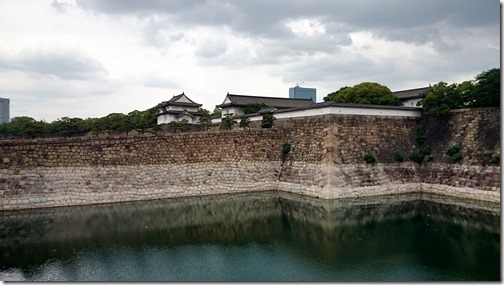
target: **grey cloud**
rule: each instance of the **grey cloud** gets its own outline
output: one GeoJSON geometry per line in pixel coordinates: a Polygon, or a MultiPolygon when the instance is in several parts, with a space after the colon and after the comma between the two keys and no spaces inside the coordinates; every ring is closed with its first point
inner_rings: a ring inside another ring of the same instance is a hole
{"type": "Polygon", "coordinates": [[[302,17],[318,17],[326,23],[343,23],[358,30],[367,29],[401,28],[427,26],[440,22],[449,22],[453,25],[463,27],[467,26],[495,24],[499,23],[500,8],[498,2],[490,1],[458,0],[426,0],[422,1],[404,0],[362,0],[358,1],[350,0],[320,0],[316,2],[304,0],[292,0],[218,1],[175,1],[151,0],[147,1],[123,0],[110,0],[106,1],[94,0],[78,0],[77,4],[84,9],[111,14],[127,14],[148,17],[153,14],[169,16],[176,23],[184,25],[199,25],[228,26],[237,33],[263,37],[283,37],[288,36],[288,30],[284,25],[287,20],[302,17]]]}
{"type": "Polygon", "coordinates": [[[19,55],[11,57],[4,55],[0,55],[0,67],[9,70],[14,70],[25,71],[43,75],[51,75],[63,79],[75,79],[79,80],[86,79],[95,79],[103,77],[107,72],[103,65],[86,54],[70,50],[59,51],[27,50],[23,50],[19,55]]]}
{"type": "Polygon", "coordinates": [[[204,4],[206,0],[186,0],[182,1],[178,0],[145,0],[141,1],[135,0],[112,0],[108,1],[96,0],[77,0],[76,3],[81,8],[101,13],[112,14],[129,14],[143,16],[153,14],[169,14],[185,12],[193,8],[194,6],[204,4]]]}
{"type": "MultiPolygon", "coordinates": [[[[319,0],[315,2],[306,0],[253,0],[231,1],[227,0],[201,1],[162,1],[110,0],[106,1],[92,0],[78,0],[77,4],[84,9],[106,14],[135,16],[150,19],[155,16],[166,23],[151,26],[147,31],[154,35],[163,36],[166,43],[177,39],[176,35],[188,27],[210,26],[215,28],[226,27],[233,34],[256,41],[256,59],[245,53],[240,62],[261,65],[272,65],[285,81],[289,82],[333,80],[340,82],[351,80],[374,81],[386,84],[396,77],[400,79],[433,82],[448,80],[449,72],[458,73],[463,69],[476,74],[499,62],[499,51],[485,46],[480,41],[484,38],[490,45],[499,46],[500,30],[500,3],[495,1],[453,0],[319,0]],[[351,44],[349,33],[368,31],[381,38],[420,45],[431,43],[439,56],[427,59],[417,58],[418,70],[397,74],[398,63],[388,63],[378,67],[365,57],[341,58],[340,48],[351,44]],[[302,18],[317,19],[324,27],[327,33],[310,38],[298,37],[291,32],[285,23],[302,18]],[[316,53],[324,54],[324,60],[305,59],[316,53]],[[285,63],[287,67],[279,66],[285,63]]],[[[202,64],[222,64],[235,67],[230,51],[221,46],[211,46],[205,49],[200,46],[196,52],[202,64]]]]}
{"type": "Polygon", "coordinates": [[[293,63],[281,68],[283,69],[279,72],[286,82],[298,82],[303,81],[307,82],[312,81],[333,81],[335,85],[341,84],[350,80],[354,80],[365,77],[370,74],[375,74],[379,72],[383,72],[384,66],[377,66],[370,60],[361,56],[357,56],[352,58],[344,58],[340,55],[335,56],[318,60],[293,62],[293,63]]]}
{"type": "Polygon", "coordinates": [[[321,34],[313,37],[295,38],[276,40],[272,40],[264,44],[257,52],[257,57],[254,61],[259,64],[276,64],[284,62],[301,60],[305,55],[314,55],[315,53],[334,54],[338,52],[341,46],[351,44],[351,40],[348,34],[343,33],[341,34],[335,34],[331,35],[321,34]]]}
{"type": "Polygon", "coordinates": [[[154,76],[152,76],[142,81],[141,83],[143,86],[157,88],[180,89],[181,89],[180,84],[175,79],[167,78],[161,78],[154,76]]]}
{"type": "Polygon", "coordinates": [[[214,41],[209,40],[211,41],[205,41],[199,44],[196,49],[195,51],[195,55],[206,58],[212,58],[217,57],[224,53],[225,53],[228,48],[226,43],[221,41],[213,40],[214,41]]]}
{"type": "Polygon", "coordinates": [[[58,13],[63,13],[67,12],[67,11],[70,6],[70,4],[57,1],[58,0],[54,0],[51,4],[51,7],[55,9],[58,13]]]}
{"type": "Polygon", "coordinates": [[[170,41],[180,41],[184,39],[185,39],[185,34],[180,32],[181,33],[177,33],[169,36],[170,41]]]}
{"type": "MultiPolygon", "coordinates": [[[[446,52],[460,54],[463,49],[460,42],[455,43],[444,40],[447,36],[459,36],[468,34],[470,29],[499,30],[500,5],[494,1],[454,0],[379,0],[320,0],[316,2],[305,0],[277,0],[231,1],[227,0],[203,1],[160,1],[152,0],[146,1],[94,0],[86,1],[80,0],[76,3],[83,9],[116,15],[131,15],[148,19],[150,24],[145,28],[145,36],[150,45],[157,47],[163,47],[183,38],[180,36],[184,28],[204,26],[229,28],[232,34],[256,41],[256,59],[247,54],[237,60],[235,55],[220,56],[227,50],[222,46],[197,47],[195,54],[200,57],[198,63],[205,65],[224,65],[232,68],[237,67],[237,62],[264,65],[276,65],[300,60],[316,53],[336,54],[342,46],[350,45],[349,33],[368,30],[381,38],[393,41],[400,41],[417,44],[434,43],[434,47],[443,57],[446,52]],[[316,19],[324,26],[326,33],[312,38],[296,37],[286,25],[290,21],[303,18],[316,19]]],[[[475,49],[473,57],[482,57],[475,49]]],[[[461,58],[469,56],[461,54],[461,58]]],[[[496,34],[495,41],[499,41],[496,34]]]]}

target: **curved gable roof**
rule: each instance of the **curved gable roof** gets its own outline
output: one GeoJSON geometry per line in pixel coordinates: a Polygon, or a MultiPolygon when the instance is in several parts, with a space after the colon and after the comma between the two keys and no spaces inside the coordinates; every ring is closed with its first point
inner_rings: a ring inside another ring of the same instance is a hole
{"type": "Polygon", "coordinates": [[[159,107],[163,107],[171,105],[171,106],[175,106],[194,107],[200,107],[203,105],[197,103],[193,101],[188,97],[183,93],[178,95],[174,95],[170,100],[166,101],[163,102],[159,104],[159,107]]]}

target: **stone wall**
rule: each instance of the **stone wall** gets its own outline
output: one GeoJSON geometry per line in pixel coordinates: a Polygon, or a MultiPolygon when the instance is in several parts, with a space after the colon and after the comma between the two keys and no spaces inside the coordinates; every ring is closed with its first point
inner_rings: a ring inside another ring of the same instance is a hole
{"type": "Polygon", "coordinates": [[[114,136],[106,138],[81,137],[0,142],[0,206],[2,210],[146,200],[215,194],[271,190],[276,189],[279,177],[288,175],[282,172],[282,145],[287,142],[293,144],[293,150],[288,159],[292,163],[303,163],[303,175],[294,182],[289,182],[292,191],[314,195],[322,185],[320,166],[322,159],[322,133],[319,126],[310,128],[258,130],[150,135],[130,137],[124,136],[114,136]]]}
{"type": "Polygon", "coordinates": [[[439,130],[447,125],[435,117],[416,118],[343,115],[330,115],[277,121],[275,128],[171,134],[43,139],[0,142],[0,210],[6,210],[118,202],[258,191],[277,190],[327,199],[421,192],[426,192],[498,202],[500,197],[500,168],[483,163],[489,155],[500,152],[498,141],[500,134],[499,111],[490,109],[457,112],[448,120],[449,130],[439,130]],[[428,126],[428,143],[432,145],[434,161],[420,166],[406,158],[415,145],[416,129],[423,124],[428,126]],[[463,163],[454,164],[441,156],[444,149],[453,143],[462,143],[463,163]],[[377,156],[377,163],[365,164],[363,157],[367,151],[377,156]],[[405,153],[405,162],[398,163],[393,160],[395,150],[405,153]],[[288,155],[281,154],[283,143],[290,143],[293,147],[288,155]],[[492,135],[492,142],[487,141],[481,134],[492,135]]]}
{"type": "Polygon", "coordinates": [[[500,185],[501,179],[500,166],[490,164],[490,160],[493,155],[500,155],[500,139],[501,135],[500,116],[500,110],[495,108],[481,108],[479,109],[465,109],[452,111],[449,117],[438,117],[434,114],[425,114],[422,122],[427,132],[427,140],[423,145],[431,147],[433,160],[422,164],[419,170],[420,178],[422,182],[422,191],[445,195],[452,195],[452,192],[457,192],[469,198],[475,198],[500,202],[500,185]],[[452,158],[445,152],[452,146],[459,146],[463,158],[461,162],[454,163],[452,158]]]}

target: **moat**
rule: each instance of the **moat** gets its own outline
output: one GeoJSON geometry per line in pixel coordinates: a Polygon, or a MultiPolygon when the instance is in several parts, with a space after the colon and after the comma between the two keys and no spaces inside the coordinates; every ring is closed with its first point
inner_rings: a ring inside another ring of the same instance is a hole
{"type": "Polygon", "coordinates": [[[260,193],[212,196],[114,204],[0,212],[0,280],[53,281],[465,281],[500,280],[500,205],[422,194],[338,200],[322,200],[272,191],[260,193]]]}

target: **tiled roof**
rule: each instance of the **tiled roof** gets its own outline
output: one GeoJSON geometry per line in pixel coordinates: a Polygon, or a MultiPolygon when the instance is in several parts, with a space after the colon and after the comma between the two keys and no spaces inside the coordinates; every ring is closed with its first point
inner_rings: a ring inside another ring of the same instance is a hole
{"type": "Polygon", "coordinates": [[[165,114],[172,114],[178,116],[179,116],[185,113],[194,116],[201,116],[204,114],[200,112],[194,112],[178,110],[169,110],[163,109],[163,111],[159,113],[156,114],[156,116],[159,116],[165,114]]]}
{"type": "Polygon", "coordinates": [[[245,106],[249,104],[264,104],[271,107],[282,108],[290,108],[308,106],[314,103],[311,99],[299,99],[289,98],[275,97],[255,96],[243,95],[229,94],[228,92],[227,97],[231,102],[224,103],[216,106],[220,108],[230,106],[245,106]]]}
{"type": "Polygon", "coordinates": [[[406,90],[398,91],[393,92],[393,95],[402,100],[418,98],[423,98],[427,92],[428,92],[430,87],[423,87],[419,88],[411,89],[406,90]]]}
{"type": "Polygon", "coordinates": [[[184,93],[174,96],[170,100],[166,101],[165,101],[159,104],[158,107],[162,107],[170,105],[172,106],[176,106],[195,107],[199,107],[203,105],[201,104],[196,103],[193,101],[188,97],[184,93]],[[184,96],[191,102],[177,102],[182,96],[184,96]]]}

